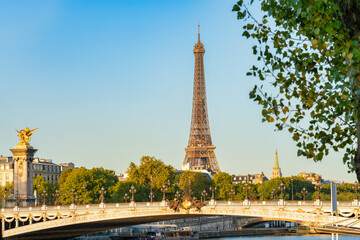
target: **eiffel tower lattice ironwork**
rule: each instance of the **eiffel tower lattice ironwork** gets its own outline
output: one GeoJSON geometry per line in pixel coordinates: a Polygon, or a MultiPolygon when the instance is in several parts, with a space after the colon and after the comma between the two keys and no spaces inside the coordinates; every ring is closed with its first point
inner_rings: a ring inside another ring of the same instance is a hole
{"type": "Polygon", "coordinates": [[[195,63],[194,77],[193,96],[192,115],[190,133],[188,145],[185,149],[186,153],[182,169],[187,170],[199,171],[204,170],[210,170],[214,172],[219,172],[220,168],[214,151],[215,149],[212,143],[208,116],[206,94],[204,67],[203,57],[205,52],[204,46],[200,40],[200,27],[198,24],[198,40],[194,47],[195,63]]]}

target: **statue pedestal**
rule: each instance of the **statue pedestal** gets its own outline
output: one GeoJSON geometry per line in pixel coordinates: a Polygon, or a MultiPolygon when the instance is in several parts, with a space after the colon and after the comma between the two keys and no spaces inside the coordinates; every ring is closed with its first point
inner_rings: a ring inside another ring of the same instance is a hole
{"type": "Polygon", "coordinates": [[[317,199],[314,203],[314,205],[319,206],[323,205],[322,204],[322,201],[319,199],[317,199]]]}
{"type": "Polygon", "coordinates": [[[133,201],[132,200],[129,204],[129,207],[136,207],[136,203],[133,201]]]}
{"type": "Polygon", "coordinates": [[[278,205],[285,205],[285,203],[284,199],[281,199],[278,201],[278,205]]]}
{"type": "Polygon", "coordinates": [[[352,206],[359,206],[359,200],[355,199],[352,201],[352,206]]]}
{"type": "Polygon", "coordinates": [[[167,206],[167,202],[168,201],[164,200],[160,203],[160,206],[167,206]]]}
{"type": "Polygon", "coordinates": [[[244,199],[243,204],[244,205],[250,205],[250,203],[249,199],[244,199]]]}
{"type": "Polygon", "coordinates": [[[18,145],[9,150],[13,153],[14,169],[14,177],[13,175],[14,188],[13,195],[9,198],[9,203],[14,204],[11,206],[15,206],[17,196],[19,205],[23,207],[35,206],[35,198],[33,194],[33,169],[32,162],[34,158],[34,155],[37,150],[32,147],[33,146],[27,145],[18,145]]]}

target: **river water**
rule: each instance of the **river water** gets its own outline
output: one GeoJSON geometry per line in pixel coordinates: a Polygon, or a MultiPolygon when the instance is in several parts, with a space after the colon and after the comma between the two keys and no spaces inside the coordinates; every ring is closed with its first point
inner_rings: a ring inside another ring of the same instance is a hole
{"type": "MultiPolygon", "coordinates": [[[[264,236],[258,237],[260,236],[252,237],[243,237],[223,238],[216,238],[219,240],[237,240],[235,239],[244,240],[330,240],[332,239],[331,235],[305,235],[299,236],[295,235],[289,236],[275,236],[271,235],[273,236],[264,236]]],[[[359,240],[360,236],[351,236],[339,235],[339,240],[359,240]]]]}

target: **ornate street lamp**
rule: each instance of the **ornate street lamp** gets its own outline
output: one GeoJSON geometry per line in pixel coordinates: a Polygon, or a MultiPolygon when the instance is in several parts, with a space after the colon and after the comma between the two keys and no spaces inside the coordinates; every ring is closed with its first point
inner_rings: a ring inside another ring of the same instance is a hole
{"type": "Polygon", "coordinates": [[[106,193],[106,191],[104,187],[102,186],[101,190],[99,191],[100,195],[100,200],[102,205],[104,202],[104,196],[106,193]]]}
{"type": "Polygon", "coordinates": [[[278,187],[280,190],[281,191],[280,200],[284,200],[284,196],[283,192],[286,188],[283,182],[281,182],[280,185],[280,187],[278,187]]]}
{"type": "Polygon", "coordinates": [[[128,194],[126,193],[125,192],[124,197],[125,203],[127,203],[127,201],[129,198],[128,194]]]}
{"type": "Polygon", "coordinates": [[[4,188],[4,207],[6,207],[6,198],[7,190],[8,189],[4,188]]]}
{"type": "Polygon", "coordinates": [[[230,189],[229,196],[230,194],[230,200],[233,201],[233,196],[234,198],[235,193],[234,189],[230,189]]]}
{"type": "Polygon", "coordinates": [[[83,204],[86,205],[86,186],[84,182],[82,187],[83,191],[83,204]]]}
{"type": "Polygon", "coordinates": [[[294,201],[294,186],[293,185],[294,181],[294,177],[292,175],[291,177],[291,182],[292,196],[292,201],[294,201]]]}
{"type": "Polygon", "coordinates": [[[303,201],[305,201],[306,194],[308,193],[308,192],[304,186],[301,192],[303,196],[303,201]]]}
{"type": "Polygon", "coordinates": [[[245,200],[249,200],[248,193],[249,188],[250,190],[250,185],[249,187],[247,182],[246,181],[243,187],[243,188],[245,191],[245,200]]]}
{"type": "Polygon", "coordinates": [[[179,199],[181,195],[180,195],[179,191],[176,191],[175,196],[175,198],[179,199]]]}
{"type": "Polygon", "coordinates": [[[275,199],[276,193],[276,189],[275,187],[272,191],[272,197],[274,201],[275,199]]]}
{"type": "Polygon", "coordinates": [[[264,182],[262,179],[260,182],[262,186],[262,193],[261,198],[263,202],[264,200],[264,182]]]}
{"type": "Polygon", "coordinates": [[[134,202],[134,193],[136,193],[136,190],[134,186],[132,185],[130,188],[129,192],[132,194],[131,201],[132,202],[134,202]]]}
{"type": "Polygon", "coordinates": [[[57,188],[54,195],[55,197],[55,201],[54,205],[57,206],[59,205],[59,200],[58,202],[59,195],[60,197],[59,191],[57,188]]]}
{"type": "Polygon", "coordinates": [[[40,191],[40,186],[41,186],[40,182],[38,182],[37,187],[37,206],[40,206],[40,198],[39,198],[41,194],[40,191]]]}
{"type": "Polygon", "coordinates": [[[320,197],[320,192],[322,187],[321,186],[319,181],[315,186],[315,191],[316,189],[318,191],[317,200],[321,201],[319,200],[321,200],[320,197]]]}
{"type": "Polygon", "coordinates": [[[191,181],[190,176],[189,174],[188,185],[188,194],[191,195],[192,195],[191,186],[191,181]]]}
{"type": "Polygon", "coordinates": [[[19,193],[17,190],[16,197],[16,207],[20,206],[19,205],[19,193]]]}
{"type": "Polygon", "coordinates": [[[153,181],[153,177],[154,176],[150,175],[150,181],[151,191],[149,197],[150,197],[150,201],[152,204],[153,200],[154,195],[152,190],[153,186],[152,187],[153,181]]]}
{"type": "Polygon", "coordinates": [[[48,195],[48,194],[45,189],[42,194],[43,198],[43,204],[45,207],[46,203],[46,198],[48,195]]]}
{"type": "Polygon", "coordinates": [[[206,197],[208,194],[205,189],[204,189],[201,194],[202,198],[201,196],[201,201],[204,202],[206,201],[206,197]]]}
{"type": "Polygon", "coordinates": [[[76,195],[76,190],[73,188],[70,194],[72,197],[72,205],[75,205],[75,201],[76,197],[77,193],[76,195]]]}
{"type": "Polygon", "coordinates": [[[160,191],[161,190],[162,193],[163,191],[163,196],[162,201],[165,201],[165,194],[168,189],[167,188],[165,184],[161,187],[160,191]]]}
{"type": "Polygon", "coordinates": [[[358,200],[358,195],[359,185],[357,181],[356,181],[354,186],[352,187],[355,191],[355,200],[358,200]]]}
{"type": "Polygon", "coordinates": [[[214,187],[210,187],[209,189],[212,193],[212,195],[211,200],[214,201],[215,201],[215,193],[213,192],[215,192],[217,188],[216,187],[212,188],[214,187]]]}

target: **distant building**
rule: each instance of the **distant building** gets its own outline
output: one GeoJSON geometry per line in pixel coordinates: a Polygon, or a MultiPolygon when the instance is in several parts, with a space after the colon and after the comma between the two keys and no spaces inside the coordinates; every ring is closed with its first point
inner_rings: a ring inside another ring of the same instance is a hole
{"type": "Polygon", "coordinates": [[[235,184],[244,183],[253,183],[255,184],[263,182],[269,179],[262,173],[260,174],[256,174],[238,175],[232,175],[233,179],[233,183],[235,184]]]}
{"type": "Polygon", "coordinates": [[[281,168],[279,166],[278,155],[277,150],[276,148],[275,157],[275,161],[273,169],[271,176],[271,179],[282,177],[281,168]]]}
{"type": "MultiPolygon", "coordinates": [[[[33,160],[32,168],[33,178],[39,175],[43,177],[46,181],[53,184],[57,182],[63,170],[67,168],[73,168],[75,167],[73,163],[64,163],[60,165],[54,163],[49,159],[41,159],[37,157],[33,160]]],[[[0,155],[0,185],[5,185],[14,182],[14,167],[13,158],[10,156],[4,156],[0,155]]]]}
{"type": "Polygon", "coordinates": [[[13,158],[10,156],[2,156],[1,154],[0,159],[0,185],[4,186],[7,184],[9,184],[14,181],[13,176],[14,176],[13,172],[13,158]]]}
{"type": "Polygon", "coordinates": [[[61,169],[61,173],[62,172],[67,169],[73,169],[75,168],[75,164],[71,162],[67,163],[60,163],[59,165],[61,169]]]}
{"type": "Polygon", "coordinates": [[[302,178],[306,181],[311,182],[313,184],[315,184],[322,181],[322,175],[321,175],[314,173],[312,173],[302,172],[297,175],[302,178]]]}
{"type": "Polygon", "coordinates": [[[46,159],[34,158],[32,166],[33,166],[33,176],[34,178],[39,175],[43,177],[46,181],[53,184],[57,182],[58,181],[62,171],[60,166],[54,163],[53,163],[51,159],[46,159]]]}
{"type": "Polygon", "coordinates": [[[123,182],[127,180],[128,178],[128,173],[126,172],[125,174],[121,173],[118,174],[117,177],[120,182],[123,182]]]}

